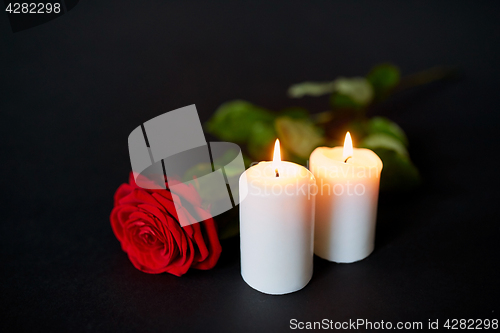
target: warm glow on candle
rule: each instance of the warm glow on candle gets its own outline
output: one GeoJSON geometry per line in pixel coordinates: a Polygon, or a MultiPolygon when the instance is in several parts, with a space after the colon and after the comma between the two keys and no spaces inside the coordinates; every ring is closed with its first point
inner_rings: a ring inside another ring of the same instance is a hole
{"type": "Polygon", "coordinates": [[[275,143],[273,161],[273,169],[274,169],[276,173],[276,177],[279,177],[279,174],[278,167],[281,161],[281,157],[279,140],[278,138],[275,143]]]}
{"type": "Polygon", "coordinates": [[[348,162],[346,161],[353,156],[353,146],[351,137],[349,132],[347,132],[344,143],[343,152],[343,156],[344,162],[348,162]]]}

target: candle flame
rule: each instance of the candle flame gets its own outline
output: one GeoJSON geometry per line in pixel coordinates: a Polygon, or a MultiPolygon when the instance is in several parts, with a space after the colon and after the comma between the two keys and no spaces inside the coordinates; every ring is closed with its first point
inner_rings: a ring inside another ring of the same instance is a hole
{"type": "Polygon", "coordinates": [[[279,177],[279,174],[278,167],[281,161],[280,145],[279,140],[278,138],[275,143],[274,151],[273,160],[272,166],[276,173],[276,177],[279,177]]]}
{"type": "Polygon", "coordinates": [[[343,152],[343,156],[344,162],[348,162],[346,161],[353,156],[353,146],[351,136],[349,132],[347,132],[346,135],[344,143],[343,152]]]}

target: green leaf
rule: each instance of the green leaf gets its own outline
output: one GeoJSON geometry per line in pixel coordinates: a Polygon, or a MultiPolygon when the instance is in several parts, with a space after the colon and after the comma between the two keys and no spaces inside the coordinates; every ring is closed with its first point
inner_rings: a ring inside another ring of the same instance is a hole
{"type": "Polygon", "coordinates": [[[370,119],[368,123],[368,129],[369,133],[373,134],[377,133],[381,133],[389,135],[397,139],[401,142],[406,146],[408,146],[408,140],[406,135],[399,125],[392,121],[384,117],[378,117],[378,116],[370,119]]]}
{"type": "Polygon", "coordinates": [[[371,134],[364,138],[360,144],[361,147],[370,148],[368,149],[382,148],[395,151],[397,153],[403,156],[408,157],[408,153],[406,148],[402,142],[394,137],[390,135],[383,133],[374,133],[376,134],[371,134]]]}
{"type": "MultiPolygon", "coordinates": [[[[240,172],[239,168],[232,168],[227,165],[234,159],[238,152],[237,150],[231,149],[226,151],[223,155],[213,161],[215,170],[221,168],[223,166],[227,177],[232,177],[239,174],[240,172]]],[[[182,178],[182,182],[190,181],[194,179],[210,173],[213,171],[211,163],[200,163],[186,170],[182,178]]]]}
{"type": "Polygon", "coordinates": [[[319,96],[332,93],[335,89],[335,81],[327,82],[313,82],[307,81],[309,82],[304,82],[292,85],[288,90],[288,96],[294,98],[299,98],[307,95],[312,96],[319,96]]]}
{"type": "Polygon", "coordinates": [[[257,161],[264,160],[270,160],[272,156],[272,147],[277,137],[276,132],[272,123],[257,122],[253,125],[250,136],[248,142],[248,151],[251,156],[257,161]]]}
{"type": "MultiPolygon", "coordinates": [[[[221,203],[227,201],[227,192],[223,192],[219,191],[214,192],[211,185],[213,185],[212,180],[205,177],[200,177],[196,175],[197,171],[199,172],[201,169],[204,174],[208,174],[212,172],[212,167],[210,163],[202,163],[188,170],[187,170],[183,178],[183,181],[192,181],[194,178],[195,180],[193,184],[195,189],[200,197],[203,203],[207,203],[209,202],[217,206],[217,202],[221,203]]],[[[210,209],[210,207],[205,204],[202,207],[205,209],[210,209]]]]}
{"type": "Polygon", "coordinates": [[[392,135],[384,133],[373,133],[364,138],[360,144],[361,147],[372,149],[381,159],[383,163],[383,168],[381,178],[381,189],[389,191],[406,190],[412,189],[418,185],[420,181],[420,177],[417,169],[413,164],[410,159],[406,148],[399,138],[397,138],[392,135]]]}
{"type": "MultiPolygon", "coordinates": [[[[223,192],[218,192],[214,193],[211,186],[211,180],[202,177],[213,172],[212,163],[199,163],[185,171],[182,180],[184,182],[196,180],[194,183],[195,188],[203,202],[209,202],[214,203],[217,201],[222,202],[227,200],[227,193],[223,192]]],[[[227,165],[237,156],[239,151],[231,148],[226,151],[222,156],[214,159],[213,163],[216,170],[219,169],[224,168],[224,173],[229,180],[240,177],[241,169],[236,166],[227,165]]],[[[203,208],[209,208],[208,206],[203,208]]]]}
{"type": "Polygon", "coordinates": [[[332,100],[332,104],[334,107],[345,108],[357,108],[368,105],[372,101],[373,95],[373,89],[369,82],[363,77],[346,78],[341,77],[331,82],[305,82],[291,86],[288,91],[288,95],[291,97],[298,98],[306,95],[317,96],[333,93],[332,100]]]}
{"type": "Polygon", "coordinates": [[[341,77],[334,81],[334,85],[335,89],[333,95],[332,93],[331,102],[332,106],[336,108],[354,108],[358,109],[366,106],[372,102],[374,91],[367,79],[359,77],[349,78],[343,78],[341,77]]]}
{"type": "Polygon", "coordinates": [[[249,168],[251,165],[253,161],[254,160],[245,154],[243,154],[243,157],[245,168],[249,168]]]}
{"type": "Polygon", "coordinates": [[[275,117],[270,111],[242,100],[234,100],[223,104],[218,108],[212,118],[207,122],[206,127],[207,131],[222,140],[237,143],[243,143],[247,141],[256,123],[265,122],[272,124],[275,117]]]}
{"type": "Polygon", "coordinates": [[[375,94],[376,99],[380,100],[386,98],[390,91],[398,85],[400,80],[400,73],[399,68],[391,64],[381,64],[374,67],[367,76],[367,80],[370,82],[373,87],[375,94]]]}
{"type": "Polygon", "coordinates": [[[240,150],[232,149],[233,148],[226,150],[223,155],[218,158],[214,159],[213,164],[214,162],[214,169],[216,170],[222,168],[224,168],[224,172],[227,178],[235,177],[239,177],[241,172],[240,168],[237,166],[231,166],[230,162],[232,162],[238,154],[240,150]]]}
{"type": "Polygon", "coordinates": [[[316,124],[326,124],[330,122],[334,119],[336,115],[335,114],[332,110],[327,110],[329,111],[325,111],[312,115],[312,119],[311,120],[316,124]]]}
{"type": "Polygon", "coordinates": [[[287,116],[291,118],[298,119],[309,119],[309,112],[307,109],[300,107],[291,107],[283,109],[279,112],[279,116],[287,116]]]}
{"type": "Polygon", "coordinates": [[[337,93],[333,93],[330,98],[330,102],[331,106],[335,109],[360,109],[362,105],[360,105],[354,101],[351,97],[343,94],[337,93]]]}
{"type": "Polygon", "coordinates": [[[397,153],[396,151],[383,148],[373,148],[374,152],[380,157],[383,162],[383,168],[381,176],[381,182],[380,186],[382,191],[393,191],[410,190],[418,186],[421,181],[418,170],[410,159],[397,153]]]}
{"type": "Polygon", "coordinates": [[[199,177],[199,175],[204,175],[212,172],[212,167],[211,163],[200,163],[186,170],[182,178],[182,181],[185,182],[193,180],[195,178],[199,177]]]}
{"type": "Polygon", "coordinates": [[[280,117],[276,119],[275,124],[276,131],[281,142],[284,148],[298,157],[301,158],[307,159],[313,150],[325,141],[320,129],[315,126],[308,120],[299,120],[288,117],[280,117]]]}

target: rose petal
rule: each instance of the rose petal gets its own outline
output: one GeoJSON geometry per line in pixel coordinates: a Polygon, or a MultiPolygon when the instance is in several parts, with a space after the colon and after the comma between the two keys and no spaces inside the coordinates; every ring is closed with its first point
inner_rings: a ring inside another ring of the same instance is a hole
{"type": "Polygon", "coordinates": [[[209,256],[202,262],[193,265],[193,268],[204,270],[210,269],[214,267],[220,257],[222,250],[218,236],[215,222],[212,218],[201,223],[204,230],[204,233],[207,237],[207,241],[206,243],[208,247],[209,256]]]}

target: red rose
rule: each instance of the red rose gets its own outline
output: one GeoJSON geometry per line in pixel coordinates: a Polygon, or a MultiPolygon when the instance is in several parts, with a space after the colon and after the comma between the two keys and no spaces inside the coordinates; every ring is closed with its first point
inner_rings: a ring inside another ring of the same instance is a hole
{"type": "Polygon", "coordinates": [[[117,190],[114,196],[114,206],[110,217],[112,228],[122,247],[135,267],[140,270],[147,273],[161,273],[166,272],[179,276],[183,275],[190,267],[198,269],[209,269],[215,266],[221,254],[221,247],[218,237],[215,223],[207,211],[201,208],[201,201],[197,192],[193,187],[180,183],[179,189],[172,192],[167,188],[158,190],[144,189],[137,186],[131,173],[129,179],[129,184],[122,184],[117,190]],[[182,227],[179,223],[172,196],[178,196],[191,207],[183,212],[189,218],[193,218],[192,212],[206,218],[204,221],[182,227]]]}

